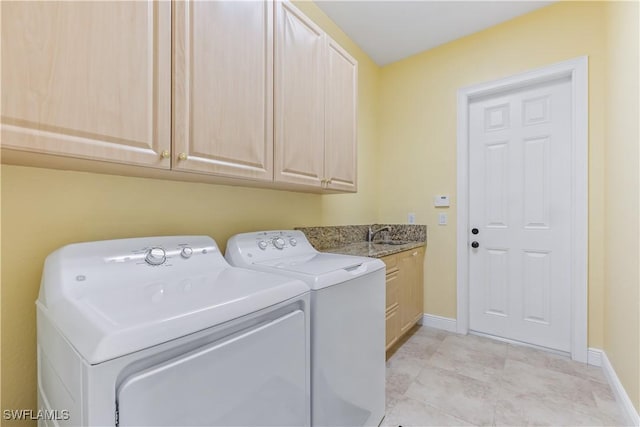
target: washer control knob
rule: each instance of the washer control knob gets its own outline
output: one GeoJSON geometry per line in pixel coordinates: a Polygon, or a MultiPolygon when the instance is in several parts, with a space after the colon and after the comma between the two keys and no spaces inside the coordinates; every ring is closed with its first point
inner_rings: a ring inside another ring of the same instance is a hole
{"type": "Polygon", "coordinates": [[[159,265],[163,264],[166,260],[166,253],[164,249],[159,247],[153,247],[147,251],[146,255],[145,260],[149,265],[159,265]]]}
{"type": "Polygon", "coordinates": [[[193,250],[191,247],[185,246],[187,247],[183,247],[180,254],[182,257],[183,258],[187,259],[191,257],[193,254],[193,250]]]}
{"type": "Polygon", "coordinates": [[[278,237],[273,239],[273,245],[278,249],[283,249],[285,245],[285,240],[280,237],[278,237]]]}
{"type": "Polygon", "coordinates": [[[296,246],[297,244],[297,242],[295,238],[290,238],[289,242],[291,245],[292,246],[296,246]]]}
{"type": "Polygon", "coordinates": [[[266,241],[262,240],[258,242],[258,247],[262,250],[266,250],[268,243],[266,241]]]}

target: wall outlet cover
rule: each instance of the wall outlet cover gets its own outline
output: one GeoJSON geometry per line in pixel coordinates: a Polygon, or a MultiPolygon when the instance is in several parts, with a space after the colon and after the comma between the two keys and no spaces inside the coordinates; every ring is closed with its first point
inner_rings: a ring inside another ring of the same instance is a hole
{"type": "Polygon", "coordinates": [[[411,224],[415,224],[416,220],[416,216],[415,213],[408,213],[408,223],[411,224]]]}

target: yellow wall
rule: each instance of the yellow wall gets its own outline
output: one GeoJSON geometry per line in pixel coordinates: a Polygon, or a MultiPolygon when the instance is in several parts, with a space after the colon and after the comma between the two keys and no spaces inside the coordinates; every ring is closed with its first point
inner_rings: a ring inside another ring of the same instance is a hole
{"type": "Polygon", "coordinates": [[[636,408],[640,412],[640,231],[639,227],[640,215],[640,149],[639,117],[640,77],[639,59],[640,49],[640,15],[638,2],[613,2],[609,4],[605,15],[607,26],[606,113],[605,151],[606,163],[605,170],[606,192],[605,203],[607,207],[605,217],[605,286],[604,349],[617,374],[636,408]]]}
{"type": "Polygon", "coordinates": [[[370,223],[376,221],[375,176],[375,160],[378,147],[375,115],[377,103],[378,67],[330,21],[312,2],[298,5],[359,61],[359,190],[357,194],[323,196],[310,194],[114,176],[3,165],[1,171],[2,225],[1,258],[2,348],[2,408],[25,409],[36,407],[35,306],[44,259],[48,253],[63,245],[73,242],[152,235],[189,234],[205,234],[214,237],[223,249],[227,239],[234,233],[254,230],[341,223],[370,223]]]}
{"type": "Polygon", "coordinates": [[[456,97],[458,88],[491,80],[584,55],[589,56],[589,286],[589,346],[601,348],[603,343],[603,256],[604,190],[603,186],[604,122],[604,46],[603,3],[560,2],[491,28],[382,68],[380,83],[380,165],[379,222],[406,222],[407,212],[416,212],[418,223],[426,223],[429,227],[425,272],[425,312],[455,319],[456,311],[456,97]],[[432,200],[435,194],[450,194],[452,201],[450,209],[434,209],[432,200]],[[437,212],[448,212],[449,225],[437,226],[437,212]]]}

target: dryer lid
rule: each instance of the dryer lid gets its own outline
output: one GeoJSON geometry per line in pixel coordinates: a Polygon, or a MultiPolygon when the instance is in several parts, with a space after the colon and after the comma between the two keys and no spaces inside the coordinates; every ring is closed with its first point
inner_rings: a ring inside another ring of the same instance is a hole
{"type": "Polygon", "coordinates": [[[90,364],[95,364],[156,345],[238,318],[300,295],[308,291],[308,287],[299,280],[227,266],[213,239],[190,236],[187,238],[156,238],[142,242],[138,239],[127,239],[126,246],[137,248],[142,246],[163,247],[169,252],[178,242],[187,241],[193,250],[191,257],[172,256],[171,261],[159,266],[151,266],[140,260],[113,262],[114,254],[98,253],[114,242],[98,242],[67,246],[53,253],[47,259],[38,303],[39,315],[46,316],[90,364]]]}

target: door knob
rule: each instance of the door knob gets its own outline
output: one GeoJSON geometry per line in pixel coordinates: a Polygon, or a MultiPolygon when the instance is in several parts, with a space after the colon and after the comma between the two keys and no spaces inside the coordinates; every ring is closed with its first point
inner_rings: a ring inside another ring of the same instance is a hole
{"type": "Polygon", "coordinates": [[[473,241],[471,244],[472,248],[477,248],[479,247],[479,243],[477,241],[473,241]]]}
{"type": "Polygon", "coordinates": [[[471,229],[472,234],[477,235],[479,232],[480,231],[476,228],[472,228],[472,231],[471,229]]]}

